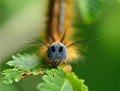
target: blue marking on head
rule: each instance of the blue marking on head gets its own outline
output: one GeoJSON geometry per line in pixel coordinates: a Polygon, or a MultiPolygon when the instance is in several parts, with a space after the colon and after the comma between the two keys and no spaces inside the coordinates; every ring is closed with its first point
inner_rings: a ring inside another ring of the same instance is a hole
{"type": "Polygon", "coordinates": [[[55,42],[49,46],[48,49],[48,56],[52,61],[56,62],[60,62],[66,58],[67,53],[67,49],[65,45],[60,42],[55,42]]]}

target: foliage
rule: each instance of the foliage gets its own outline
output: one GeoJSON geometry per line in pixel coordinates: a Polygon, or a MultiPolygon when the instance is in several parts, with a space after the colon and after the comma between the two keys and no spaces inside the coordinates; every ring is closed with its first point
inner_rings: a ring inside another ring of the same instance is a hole
{"type": "Polygon", "coordinates": [[[18,82],[21,78],[21,76],[24,72],[18,70],[14,68],[15,69],[8,69],[4,71],[3,72],[3,78],[2,79],[4,84],[9,84],[14,82],[12,81],[18,82]]]}
{"type": "Polygon", "coordinates": [[[74,72],[70,72],[72,73],[67,73],[66,76],[67,79],[69,80],[73,87],[75,91],[88,91],[88,87],[85,85],[84,84],[84,80],[80,79],[76,76],[74,72]]]}
{"type": "Polygon", "coordinates": [[[63,70],[59,70],[59,71],[54,69],[51,71],[47,71],[46,73],[48,74],[44,76],[43,77],[44,82],[39,84],[37,87],[39,91],[73,91],[73,89],[70,83],[67,79],[64,79],[65,73],[64,74],[63,70]]]}
{"type": "Polygon", "coordinates": [[[8,64],[7,65],[11,66],[12,68],[4,70],[2,74],[3,76],[2,75],[2,80],[4,84],[10,84],[14,82],[17,82],[29,75],[33,75],[44,74],[43,77],[42,76],[44,82],[38,84],[37,87],[38,91],[69,91],[67,90],[72,91],[88,91],[87,86],[83,83],[84,81],[80,79],[78,79],[76,75],[74,73],[66,72],[61,68],[55,69],[57,68],[51,67],[47,67],[39,64],[39,57],[37,57],[37,55],[32,54],[28,54],[20,55],[22,54],[18,54],[11,57],[14,59],[10,61],[6,63],[8,64]]]}
{"type": "Polygon", "coordinates": [[[103,1],[99,0],[78,0],[79,7],[78,5],[81,14],[82,20],[87,23],[89,23],[93,22],[97,19],[99,18],[102,13],[102,11],[103,1]]]}
{"type": "Polygon", "coordinates": [[[39,64],[39,60],[38,62],[39,59],[37,55],[33,54],[33,55],[28,54],[20,55],[22,54],[18,54],[16,55],[14,56],[13,54],[12,58],[14,59],[8,62],[7,61],[7,65],[15,67],[21,69],[27,70],[36,66],[39,64]],[[21,60],[22,60],[22,61],[21,62],[21,60]]]}
{"type": "Polygon", "coordinates": [[[37,75],[39,71],[40,68],[38,67],[39,63],[38,60],[39,62],[38,58],[39,59],[35,54],[26,54],[22,55],[20,54],[16,54],[18,55],[13,55],[12,58],[14,59],[6,63],[7,65],[12,66],[13,66],[13,68],[4,70],[2,74],[3,75],[2,79],[4,84],[9,84],[15,82],[13,81],[17,82],[21,79],[25,77],[27,75],[37,75]]]}

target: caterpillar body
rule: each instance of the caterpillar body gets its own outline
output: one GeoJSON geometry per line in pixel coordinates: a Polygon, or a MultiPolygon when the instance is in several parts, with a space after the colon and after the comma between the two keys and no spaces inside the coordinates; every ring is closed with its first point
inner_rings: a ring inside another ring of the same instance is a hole
{"type": "Polygon", "coordinates": [[[47,28],[45,33],[46,33],[44,37],[45,37],[44,43],[43,41],[41,47],[40,45],[39,54],[46,60],[45,62],[50,65],[57,65],[64,64],[74,61],[72,60],[76,60],[82,57],[78,54],[80,54],[76,46],[75,45],[77,42],[74,41],[71,36],[74,34],[75,30],[71,25],[74,14],[73,10],[72,5],[73,0],[50,0],[49,17],[50,15],[48,22],[48,28],[47,28]]]}

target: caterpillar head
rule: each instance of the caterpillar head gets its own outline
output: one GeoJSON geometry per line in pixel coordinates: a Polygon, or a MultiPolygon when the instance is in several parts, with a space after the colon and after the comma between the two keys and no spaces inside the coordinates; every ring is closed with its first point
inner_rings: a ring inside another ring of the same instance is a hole
{"type": "Polygon", "coordinates": [[[60,34],[55,33],[57,34],[52,33],[51,36],[49,36],[47,40],[44,40],[47,42],[41,42],[42,44],[40,47],[39,52],[40,56],[44,58],[45,60],[45,61],[43,60],[46,64],[51,65],[58,65],[70,63],[74,61],[75,62],[79,59],[83,59],[79,51],[79,49],[77,45],[77,44],[82,41],[78,41],[74,42],[70,39],[69,35],[70,35],[69,33],[71,32],[67,32],[65,31],[63,35],[61,36],[57,36],[60,34]],[[68,36],[66,36],[66,32],[67,33],[68,36]]]}
{"type": "Polygon", "coordinates": [[[65,45],[60,42],[55,42],[51,44],[48,48],[48,56],[51,61],[56,64],[58,64],[62,61],[66,59],[67,53],[67,49],[65,45]]]}
{"type": "Polygon", "coordinates": [[[40,47],[39,52],[41,56],[41,57],[45,58],[45,62],[43,59],[43,61],[49,65],[57,65],[69,63],[74,61],[74,62],[78,60],[78,59],[82,59],[82,55],[81,57],[80,54],[78,50],[77,48],[76,50],[76,46],[71,45],[74,43],[68,45],[68,46],[61,42],[54,42],[52,43],[47,45],[46,43],[46,45],[44,44],[40,47]]]}

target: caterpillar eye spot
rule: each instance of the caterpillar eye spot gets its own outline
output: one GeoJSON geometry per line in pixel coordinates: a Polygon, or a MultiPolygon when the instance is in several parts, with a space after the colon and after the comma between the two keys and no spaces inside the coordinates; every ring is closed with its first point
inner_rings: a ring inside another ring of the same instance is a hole
{"type": "Polygon", "coordinates": [[[59,52],[62,52],[63,51],[63,47],[61,46],[60,45],[59,52]]]}
{"type": "Polygon", "coordinates": [[[53,45],[51,48],[52,52],[55,52],[55,47],[53,45]]]}

